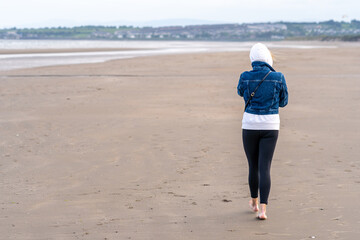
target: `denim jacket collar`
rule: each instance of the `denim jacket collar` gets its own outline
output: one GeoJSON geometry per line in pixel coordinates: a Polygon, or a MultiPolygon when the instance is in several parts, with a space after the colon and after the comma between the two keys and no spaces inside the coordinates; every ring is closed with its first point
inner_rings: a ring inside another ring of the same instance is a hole
{"type": "Polygon", "coordinates": [[[253,70],[257,70],[259,71],[264,70],[268,70],[268,69],[274,72],[276,72],[275,69],[268,64],[264,62],[260,61],[256,61],[252,62],[252,64],[253,70]]]}

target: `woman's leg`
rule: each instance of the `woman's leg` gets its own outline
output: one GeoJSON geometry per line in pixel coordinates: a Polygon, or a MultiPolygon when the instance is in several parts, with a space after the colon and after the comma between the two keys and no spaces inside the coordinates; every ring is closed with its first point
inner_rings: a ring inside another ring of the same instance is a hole
{"type": "Polygon", "coordinates": [[[260,204],[268,204],[268,199],[270,191],[271,184],[270,171],[271,164],[278,136],[278,130],[261,130],[261,136],[259,142],[259,169],[260,177],[259,181],[260,195],[260,204]]]}
{"type": "Polygon", "coordinates": [[[255,206],[255,201],[257,206],[257,202],[259,187],[259,170],[258,166],[259,148],[259,143],[260,131],[258,130],[249,130],[243,129],[243,144],[249,167],[249,173],[248,180],[251,196],[252,199],[253,197],[253,206],[255,206]]]}

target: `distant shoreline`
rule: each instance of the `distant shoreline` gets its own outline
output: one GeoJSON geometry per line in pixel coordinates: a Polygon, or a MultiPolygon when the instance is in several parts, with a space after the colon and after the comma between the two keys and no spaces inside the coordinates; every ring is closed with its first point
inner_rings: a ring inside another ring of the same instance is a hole
{"type": "MultiPolygon", "coordinates": [[[[39,41],[23,40],[5,40],[0,45],[0,71],[48,66],[105,62],[111,60],[162,55],[187,54],[219,52],[231,52],[248,51],[254,42],[205,42],[167,41],[160,42],[154,41],[145,43],[140,41],[117,42],[97,41],[99,42],[85,41],[65,41],[43,40],[39,41]]],[[[282,41],[284,42],[264,42],[271,48],[307,49],[326,48],[335,48],[339,45],[358,45],[355,43],[325,43],[313,41],[309,42],[305,41],[293,42],[282,41]]]]}
{"type": "MultiPolygon", "coordinates": [[[[254,42],[214,42],[196,41],[191,42],[181,41],[165,41],[161,42],[155,41],[150,42],[132,41],[123,42],[93,41],[88,41],[72,40],[68,41],[48,40],[2,40],[0,43],[0,71],[48,66],[105,62],[111,60],[162,55],[187,54],[219,52],[231,52],[248,51],[254,42]]],[[[271,48],[293,48],[304,49],[327,48],[335,48],[342,43],[333,44],[311,41],[313,42],[284,42],[264,42],[271,48]]]]}
{"type": "Polygon", "coordinates": [[[41,49],[37,48],[39,49],[0,49],[0,54],[27,54],[48,53],[66,53],[95,52],[102,52],[123,51],[128,51],[147,50],[151,50],[146,48],[142,49],[138,48],[59,48],[53,49],[49,48],[45,49],[41,49]]]}

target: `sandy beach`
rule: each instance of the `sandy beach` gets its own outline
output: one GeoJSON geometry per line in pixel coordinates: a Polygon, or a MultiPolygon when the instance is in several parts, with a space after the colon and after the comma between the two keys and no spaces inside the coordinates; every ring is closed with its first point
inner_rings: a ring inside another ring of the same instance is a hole
{"type": "Polygon", "coordinates": [[[1,131],[0,166],[0,239],[137,239],[161,240],[186,239],[213,240],[228,239],[290,239],[359,239],[360,212],[357,202],[360,195],[359,125],[360,119],[360,44],[342,44],[338,48],[320,49],[271,49],[276,57],[274,68],[285,75],[289,90],[289,105],[280,111],[281,129],[272,167],[272,185],[269,202],[267,221],[258,221],[248,207],[247,162],[242,146],[241,123],[244,103],[235,91],[241,71],[251,69],[247,52],[207,53],[156,56],[118,60],[101,63],[43,67],[0,72],[0,127],[1,131]]]}

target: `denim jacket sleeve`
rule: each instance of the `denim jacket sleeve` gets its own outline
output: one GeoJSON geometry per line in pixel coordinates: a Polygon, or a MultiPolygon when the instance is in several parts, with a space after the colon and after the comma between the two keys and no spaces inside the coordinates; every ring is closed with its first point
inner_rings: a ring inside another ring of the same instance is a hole
{"type": "Polygon", "coordinates": [[[280,92],[280,96],[279,107],[285,107],[288,103],[288,92],[286,83],[284,75],[282,75],[282,86],[280,92]]]}
{"type": "Polygon", "coordinates": [[[238,83],[237,90],[238,96],[239,94],[242,98],[243,97],[244,91],[243,87],[242,89],[241,87],[242,77],[241,76],[243,75],[240,75],[239,82],[238,83]]]}

